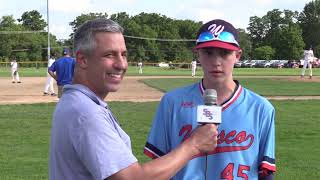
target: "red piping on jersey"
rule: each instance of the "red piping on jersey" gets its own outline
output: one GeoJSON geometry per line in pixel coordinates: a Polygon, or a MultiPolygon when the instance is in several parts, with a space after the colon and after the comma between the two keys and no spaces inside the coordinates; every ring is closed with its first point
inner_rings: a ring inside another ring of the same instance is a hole
{"type": "Polygon", "coordinates": [[[153,159],[159,158],[158,157],[156,154],[145,147],[144,150],[144,154],[153,159]]]}
{"type": "MultiPolygon", "coordinates": [[[[242,91],[242,89],[243,89],[241,85],[239,83],[239,85],[232,97],[226,102],[222,104],[222,111],[223,111],[229,107],[229,106],[235,102],[240,95],[242,91]]],[[[203,95],[205,90],[204,89],[202,81],[199,84],[199,88],[201,95],[203,95]]]]}
{"type": "Polygon", "coordinates": [[[275,172],[276,171],[276,167],[275,164],[271,164],[265,161],[264,160],[261,164],[260,169],[267,169],[267,170],[275,172]]]}
{"type": "Polygon", "coordinates": [[[232,103],[233,104],[240,95],[242,91],[242,86],[239,85],[239,87],[234,94],[234,96],[227,102],[222,105],[222,111],[229,107],[232,103]]]}

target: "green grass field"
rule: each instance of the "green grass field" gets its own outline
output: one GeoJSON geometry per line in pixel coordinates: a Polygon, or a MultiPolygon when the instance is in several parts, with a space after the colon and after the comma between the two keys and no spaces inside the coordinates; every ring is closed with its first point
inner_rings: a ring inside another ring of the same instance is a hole
{"type": "MultiPolygon", "coordinates": [[[[297,69],[285,68],[281,69],[271,68],[234,68],[234,76],[299,76],[301,72],[301,69],[297,69]]],[[[173,69],[154,67],[147,66],[143,68],[143,72],[142,76],[191,76],[191,69],[173,69]]],[[[19,75],[22,77],[42,77],[46,76],[47,68],[19,68],[19,75]]],[[[0,77],[11,77],[10,68],[9,68],[0,67],[0,77]]],[[[138,75],[138,68],[134,66],[130,66],[127,71],[127,75],[132,76],[138,75]]],[[[320,68],[313,68],[313,76],[320,76],[320,68]]],[[[197,70],[197,76],[202,76],[201,66],[197,70]]],[[[308,73],[308,71],[305,72],[308,73]]]]}
{"type": "MultiPolygon", "coordinates": [[[[242,76],[236,78],[240,83],[243,86],[247,88],[252,90],[257,93],[264,96],[301,96],[320,95],[320,83],[316,82],[291,81],[283,79],[258,78],[240,77],[242,76]]],[[[182,87],[199,81],[199,78],[162,78],[160,79],[144,79],[139,81],[144,83],[163,92],[179,87],[182,87]]]]}
{"type": "MultiPolygon", "coordinates": [[[[51,121],[51,117],[55,104],[36,104],[32,105],[0,105],[0,133],[1,137],[0,142],[0,180],[6,180],[47,179],[49,145],[51,121]]],[[[299,179],[318,179],[320,176],[319,162],[320,158],[320,145],[317,143],[320,136],[319,126],[320,120],[320,114],[318,108],[320,105],[320,101],[313,100],[307,101],[271,101],[276,109],[276,156],[277,170],[276,179],[286,180],[299,179]]],[[[126,102],[111,102],[110,107],[117,117],[125,131],[131,136],[133,152],[141,162],[149,161],[147,157],[143,155],[143,149],[155,110],[159,102],[138,103],[126,102]]]]}

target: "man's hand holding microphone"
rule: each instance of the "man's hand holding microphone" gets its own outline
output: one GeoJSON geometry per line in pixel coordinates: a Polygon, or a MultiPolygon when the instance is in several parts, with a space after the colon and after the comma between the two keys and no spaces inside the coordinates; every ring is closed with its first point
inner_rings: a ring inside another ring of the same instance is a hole
{"type": "Polygon", "coordinates": [[[218,126],[221,122],[221,107],[216,105],[217,98],[217,94],[216,90],[212,89],[207,89],[204,93],[204,105],[201,105],[197,107],[197,121],[200,125],[200,126],[196,128],[189,138],[185,141],[189,140],[191,144],[192,143],[189,147],[193,147],[197,153],[195,154],[206,153],[212,151],[216,148],[217,144],[218,129],[217,131],[218,126]]]}

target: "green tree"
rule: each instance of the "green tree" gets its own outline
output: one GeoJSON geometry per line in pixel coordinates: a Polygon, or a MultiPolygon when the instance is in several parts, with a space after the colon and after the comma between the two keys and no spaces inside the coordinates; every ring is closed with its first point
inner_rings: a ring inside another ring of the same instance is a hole
{"type": "Polygon", "coordinates": [[[280,37],[278,40],[278,46],[276,46],[276,58],[279,59],[288,59],[288,60],[292,59],[296,59],[296,60],[300,59],[303,53],[303,49],[305,45],[303,40],[302,37],[302,32],[301,28],[297,25],[293,25],[291,26],[283,27],[281,31],[280,37]]]}
{"type": "Polygon", "coordinates": [[[261,17],[254,16],[252,18],[251,16],[249,22],[249,26],[247,29],[249,33],[249,35],[252,41],[252,47],[253,49],[260,46],[264,43],[264,40],[268,32],[267,24],[266,19],[265,17],[259,18],[261,17]]]}
{"type": "Polygon", "coordinates": [[[47,25],[45,20],[42,19],[42,16],[38,11],[34,10],[32,11],[28,11],[23,13],[20,19],[17,20],[20,22],[22,22],[23,27],[25,27],[25,29],[35,31],[44,30],[44,29],[47,25]]]}
{"type": "Polygon", "coordinates": [[[298,11],[293,11],[287,10],[281,11],[277,9],[268,12],[265,17],[268,19],[269,29],[265,40],[267,45],[270,45],[275,51],[274,57],[278,59],[298,59],[301,54],[304,43],[301,37],[301,32],[300,28],[296,23],[298,16],[298,11]]]}
{"type": "Polygon", "coordinates": [[[8,15],[10,16],[5,16],[1,17],[0,22],[0,31],[2,32],[0,35],[0,57],[2,57],[4,59],[8,59],[11,57],[13,48],[13,45],[17,43],[18,37],[16,34],[10,33],[13,31],[17,31],[21,29],[21,28],[17,23],[16,25],[16,21],[13,17],[13,15],[8,15]]]}
{"type": "Polygon", "coordinates": [[[320,44],[316,46],[315,46],[313,50],[314,51],[314,55],[319,58],[320,58],[320,44]]]}
{"type": "MultiPolygon", "coordinates": [[[[14,15],[11,15],[7,16],[3,16],[0,21],[0,28],[3,30],[7,30],[5,29],[7,28],[11,28],[16,29],[16,28],[18,25],[17,26],[16,21],[13,16],[14,15]]],[[[10,29],[7,29],[8,30],[10,29]]]]}
{"type": "Polygon", "coordinates": [[[239,35],[239,43],[242,50],[242,54],[241,59],[252,59],[251,57],[252,55],[252,51],[251,53],[252,47],[251,41],[249,35],[249,34],[246,33],[244,29],[238,29],[239,35]]]}
{"type": "Polygon", "coordinates": [[[309,49],[309,47],[317,47],[320,43],[320,36],[319,32],[320,28],[320,0],[314,0],[306,4],[302,12],[300,13],[299,18],[299,22],[302,29],[302,35],[306,46],[305,49],[309,49]]]}
{"type": "Polygon", "coordinates": [[[277,9],[273,9],[261,18],[255,16],[250,18],[250,23],[248,28],[250,37],[251,37],[253,45],[253,49],[264,46],[270,46],[274,51],[274,58],[283,59],[297,59],[297,58],[301,52],[300,48],[301,49],[304,43],[301,37],[301,29],[297,24],[299,12],[287,10],[281,11],[277,9]]]}
{"type": "Polygon", "coordinates": [[[270,60],[273,58],[275,52],[273,48],[270,46],[263,46],[259,47],[255,49],[254,50],[254,56],[253,58],[255,59],[270,60]]]}
{"type": "MultiPolygon", "coordinates": [[[[3,16],[0,21],[0,31],[3,33],[0,33],[0,56],[5,59],[8,59],[13,56],[17,57],[18,60],[23,61],[31,60],[33,61],[37,61],[46,59],[47,55],[47,33],[25,33],[25,31],[36,30],[43,30],[46,25],[40,14],[36,11],[32,11],[30,12],[25,12],[20,20],[23,24],[17,24],[15,19],[11,16],[3,16]]],[[[53,34],[51,37],[51,45],[57,47],[56,38],[53,34]]]]}

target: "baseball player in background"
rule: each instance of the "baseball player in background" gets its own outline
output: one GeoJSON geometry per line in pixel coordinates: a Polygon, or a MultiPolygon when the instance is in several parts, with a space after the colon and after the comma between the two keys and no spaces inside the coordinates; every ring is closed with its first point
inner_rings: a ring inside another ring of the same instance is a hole
{"type": "Polygon", "coordinates": [[[12,58],[14,59],[10,62],[11,68],[12,83],[17,83],[15,82],[20,83],[21,83],[18,71],[18,64],[15,58],[12,58]]]}
{"type": "Polygon", "coordinates": [[[142,69],[143,63],[141,61],[138,63],[139,73],[140,74],[144,73],[143,72],[142,69]]]}
{"type": "Polygon", "coordinates": [[[218,128],[218,143],[217,148],[206,154],[199,154],[172,178],[172,180],[209,179],[207,180],[228,179],[273,179],[273,174],[276,170],[275,159],[275,125],[274,127],[275,110],[271,103],[266,99],[248,89],[242,87],[240,83],[232,78],[233,68],[235,63],[239,61],[242,52],[239,45],[238,31],[229,23],[223,20],[216,19],[206,23],[198,31],[195,49],[204,74],[203,78],[200,82],[184,87],[173,90],[165,94],[160,103],[156,113],[144,151],[146,155],[152,158],[162,157],[181,144],[198,125],[197,120],[197,106],[204,104],[203,95],[205,89],[215,89],[217,92],[217,100],[216,104],[222,107],[222,121],[218,128]]]}
{"type": "Polygon", "coordinates": [[[191,63],[192,75],[192,77],[195,77],[196,73],[197,62],[195,58],[191,63]]]}
{"type": "MultiPolygon", "coordinates": [[[[48,70],[47,73],[47,79],[44,91],[44,93],[42,94],[47,95],[56,96],[56,92],[55,94],[53,83],[54,85],[54,80],[52,76],[48,73],[48,70]],[[49,89],[50,91],[52,93],[49,93],[49,89]]],[[[55,55],[53,55],[49,58],[48,62],[48,66],[46,67],[50,68],[51,66],[55,61],[55,55]]]]}
{"type": "Polygon", "coordinates": [[[308,67],[309,69],[309,78],[312,79],[312,63],[314,60],[314,56],[313,51],[311,46],[309,50],[305,50],[304,53],[304,61],[302,70],[301,74],[301,78],[304,78],[306,68],[308,67]]]}
{"type": "Polygon", "coordinates": [[[58,98],[60,98],[62,96],[63,86],[72,83],[73,75],[74,74],[75,60],[70,56],[70,52],[69,49],[65,48],[63,50],[63,57],[60,58],[51,65],[48,69],[48,73],[57,81],[58,89],[58,98]]]}

